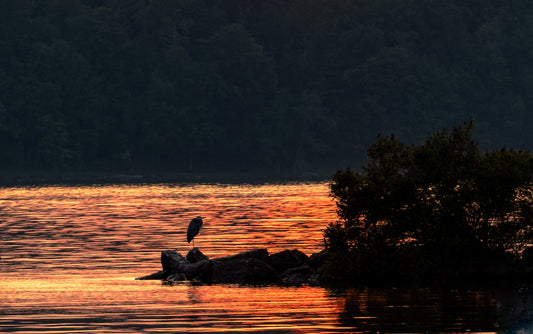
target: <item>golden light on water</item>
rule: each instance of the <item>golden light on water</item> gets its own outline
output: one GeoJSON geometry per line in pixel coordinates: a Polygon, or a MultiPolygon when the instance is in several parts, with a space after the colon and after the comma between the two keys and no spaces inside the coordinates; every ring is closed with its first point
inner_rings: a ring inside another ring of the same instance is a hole
{"type": "Polygon", "coordinates": [[[224,332],[229,330],[250,331],[260,331],[271,330],[305,332],[313,329],[340,331],[337,315],[339,311],[336,299],[326,293],[324,289],[310,287],[290,288],[269,286],[261,287],[251,287],[231,285],[197,286],[184,283],[169,286],[156,282],[136,281],[124,279],[86,278],[66,276],[59,279],[46,278],[26,279],[8,279],[2,282],[2,287],[11,290],[10,294],[2,294],[5,298],[2,302],[3,307],[0,319],[0,329],[22,319],[24,323],[21,327],[31,328],[31,331],[86,332],[97,330],[118,331],[122,328],[136,329],[141,328],[148,332],[206,332],[224,332]]]}
{"type": "Polygon", "coordinates": [[[284,330],[309,327],[333,328],[336,323],[336,302],[320,288],[302,288],[215,286],[193,286],[187,283],[171,286],[163,285],[159,282],[135,281],[136,277],[160,270],[160,251],[177,248],[183,255],[193,246],[186,243],[185,233],[190,219],[198,215],[205,216],[203,228],[195,240],[197,246],[209,257],[223,256],[256,248],[266,248],[272,253],[288,248],[297,248],[309,254],[322,249],[322,230],[330,219],[334,219],[334,207],[325,183],[301,185],[119,185],[66,187],[60,186],[21,188],[5,188],[0,190],[0,222],[3,233],[1,237],[0,330],[46,332],[88,332],[103,329],[118,332],[139,328],[151,332],[195,332],[237,330],[284,330]]]}
{"type": "Polygon", "coordinates": [[[0,332],[29,333],[141,332],[156,333],[191,332],[318,332],[329,333],[374,331],[382,326],[399,329],[395,315],[400,313],[423,330],[439,325],[442,331],[469,328],[464,317],[480,328],[490,329],[493,321],[482,314],[494,309],[494,302],[487,291],[478,292],[479,300],[466,298],[461,301],[474,307],[465,315],[460,308],[451,316],[432,306],[441,298],[429,292],[427,304],[417,305],[410,293],[399,298],[388,290],[372,291],[353,290],[332,292],[320,287],[237,286],[231,285],[196,286],[186,282],[168,285],[158,281],[137,281],[133,279],[161,269],[160,254],[162,250],[176,249],[184,255],[193,247],[186,242],[186,230],[190,219],[199,215],[204,216],[204,225],[194,243],[209,257],[225,256],[256,248],[267,248],[270,253],[297,248],[309,255],[323,249],[323,230],[329,222],[336,220],[335,206],[326,183],[297,183],[278,185],[143,185],[59,186],[0,189],[0,332]],[[432,322],[426,327],[415,318],[420,314],[430,317],[432,322]]]}
{"type": "Polygon", "coordinates": [[[0,253],[15,269],[39,269],[43,271],[110,270],[129,269],[134,262],[136,269],[158,268],[159,254],[162,250],[175,249],[185,254],[192,246],[185,241],[186,229],[191,218],[200,215],[205,216],[203,229],[195,239],[196,245],[209,257],[223,256],[256,248],[267,248],[271,253],[290,248],[297,248],[309,254],[319,251],[322,247],[322,232],[329,221],[335,219],[335,209],[325,184],[317,183],[302,187],[298,185],[187,185],[183,186],[163,185],[121,185],[94,187],[66,187],[10,188],[2,190],[0,201],[2,224],[8,235],[3,237],[0,253]]]}

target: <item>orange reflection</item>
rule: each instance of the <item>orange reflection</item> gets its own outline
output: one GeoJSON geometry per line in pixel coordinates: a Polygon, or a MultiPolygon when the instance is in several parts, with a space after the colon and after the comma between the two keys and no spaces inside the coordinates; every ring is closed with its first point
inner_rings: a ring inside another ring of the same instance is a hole
{"type": "Polygon", "coordinates": [[[324,288],[306,286],[298,288],[229,286],[195,286],[185,283],[169,286],[157,281],[136,281],[132,279],[161,269],[160,251],[177,248],[184,255],[192,246],[186,243],[186,229],[191,218],[200,215],[207,217],[195,243],[209,257],[223,256],[256,248],[267,248],[271,253],[287,249],[298,248],[309,255],[322,249],[322,232],[329,222],[336,220],[335,208],[326,183],[276,185],[119,185],[66,187],[0,188],[0,332],[48,332],[61,333],[84,332],[224,332],[228,331],[259,332],[263,331],[290,332],[356,333],[364,328],[376,329],[381,325],[407,319],[417,324],[417,316],[423,315],[420,321],[442,321],[454,319],[453,328],[467,328],[455,319],[474,317],[480,321],[480,328],[488,328],[482,321],[493,323],[494,302],[481,293],[473,298],[463,297],[452,313],[454,318],[444,317],[432,294],[422,295],[422,302],[387,292],[350,290],[337,294],[330,294],[324,288]],[[486,312],[487,316],[479,316],[471,310],[486,312]],[[459,308],[466,303],[472,308],[459,308]]]}
{"type": "Polygon", "coordinates": [[[192,246],[185,241],[186,228],[191,218],[200,215],[205,216],[203,228],[195,239],[196,244],[209,257],[223,256],[256,248],[266,248],[271,252],[297,248],[308,254],[321,250],[323,246],[322,232],[327,223],[335,219],[335,208],[326,183],[274,185],[123,185],[68,187],[5,188],[0,191],[1,227],[3,231],[0,256],[9,263],[8,272],[26,269],[38,269],[43,272],[66,272],[91,270],[132,272],[136,275],[159,267],[159,254],[161,250],[176,249],[185,254],[192,246]]]}
{"type": "Polygon", "coordinates": [[[0,290],[3,306],[0,312],[0,331],[56,331],[62,333],[73,332],[90,332],[96,330],[107,332],[130,332],[134,329],[138,331],[175,333],[185,332],[268,331],[266,330],[305,332],[340,332],[341,328],[337,316],[339,310],[335,298],[328,295],[324,289],[313,287],[292,288],[272,287],[246,287],[229,285],[209,286],[194,286],[186,283],[169,286],[156,282],[137,281],[121,279],[85,278],[78,276],[66,276],[61,279],[8,279],[1,284],[14,293],[8,294],[0,290]]]}
{"type": "Polygon", "coordinates": [[[322,230],[335,216],[334,204],[328,194],[327,183],[281,185],[118,185],[67,187],[60,186],[0,189],[1,266],[0,295],[0,331],[68,332],[91,332],[96,331],[129,332],[133,329],[154,332],[222,332],[230,328],[235,331],[290,330],[304,331],[313,327],[327,331],[337,325],[337,303],[320,288],[289,289],[276,287],[196,286],[185,284],[168,287],[159,282],[133,281],[134,278],[160,269],[160,251],[176,248],[184,254],[192,247],[186,243],[186,229],[191,218],[200,215],[206,217],[203,229],[194,241],[210,257],[223,256],[255,248],[266,248],[273,253],[288,248],[298,248],[309,254],[322,249],[322,230]]]}

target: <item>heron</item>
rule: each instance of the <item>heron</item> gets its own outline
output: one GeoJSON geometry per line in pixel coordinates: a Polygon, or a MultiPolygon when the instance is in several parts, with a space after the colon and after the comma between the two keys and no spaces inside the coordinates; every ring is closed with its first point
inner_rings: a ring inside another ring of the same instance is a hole
{"type": "Polygon", "coordinates": [[[197,217],[192,219],[189,224],[187,232],[187,241],[189,244],[192,239],[193,243],[193,248],[195,247],[194,244],[194,238],[199,232],[203,224],[203,220],[202,219],[206,217],[197,216],[199,217],[197,217]]]}

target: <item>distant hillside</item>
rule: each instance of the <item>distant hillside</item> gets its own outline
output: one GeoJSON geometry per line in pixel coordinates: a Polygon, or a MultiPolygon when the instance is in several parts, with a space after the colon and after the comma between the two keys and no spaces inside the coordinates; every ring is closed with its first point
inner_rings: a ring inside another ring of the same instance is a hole
{"type": "Polygon", "coordinates": [[[417,143],[437,128],[459,124],[473,116],[477,127],[473,133],[483,149],[510,147],[532,149],[533,142],[533,2],[526,0],[267,0],[32,0],[1,0],[0,9],[0,170],[91,171],[254,172],[272,175],[299,175],[310,172],[326,174],[349,165],[358,168],[363,162],[366,150],[379,133],[396,133],[404,142],[417,143]]]}

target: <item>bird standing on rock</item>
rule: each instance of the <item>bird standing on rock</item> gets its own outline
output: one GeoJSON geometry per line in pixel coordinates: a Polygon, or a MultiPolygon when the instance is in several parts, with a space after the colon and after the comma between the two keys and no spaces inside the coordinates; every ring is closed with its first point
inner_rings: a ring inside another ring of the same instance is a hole
{"type": "Polygon", "coordinates": [[[192,239],[193,243],[193,248],[195,247],[194,244],[194,238],[199,232],[203,224],[203,220],[202,219],[206,217],[197,216],[199,217],[197,217],[192,219],[189,224],[187,232],[187,241],[189,244],[192,239]]]}

